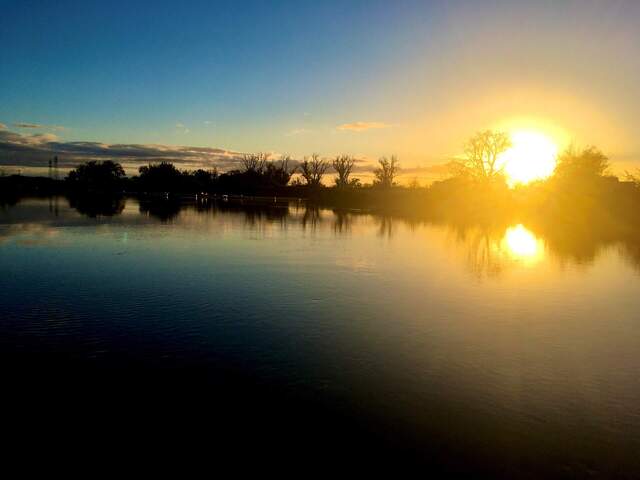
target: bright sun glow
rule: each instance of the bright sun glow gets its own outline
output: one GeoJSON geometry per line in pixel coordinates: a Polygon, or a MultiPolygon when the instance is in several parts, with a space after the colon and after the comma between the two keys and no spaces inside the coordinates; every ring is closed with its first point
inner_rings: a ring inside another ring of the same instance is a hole
{"type": "Polygon", "coordinates": [[[544,134],[532,131],[516,131],[510,134],[512,146],[499,157],[507,178],[509,185],[524,184],[532,181],[549,177],[554,171],[558,149],[554,141],[544,134]]]}

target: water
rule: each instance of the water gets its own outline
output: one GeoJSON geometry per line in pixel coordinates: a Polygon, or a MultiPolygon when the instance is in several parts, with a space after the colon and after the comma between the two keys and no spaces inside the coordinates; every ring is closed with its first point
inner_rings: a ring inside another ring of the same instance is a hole
{"type": "Polygon", "coordinates": [[[77,396],[122,407],[151,399],[151,403],[126,418],[149,417],[152,404],[165,408],[152,424],[171,422],[168,406],[177,396],[184,414],[198,412],[198,425],[211,421],[229,437],[230,431],[259,438],[242,449],[270,451],[270,442],[305,459],[321,448],[324,463],[339,458],[372,466],[420,464],[433,472],[472,472],[511,477],[633,477],[640,472],[640,258],[638,246],[613,239],[562,241],[521,223],[491,228],[445,226],[363,214],[308,208],[300,204],[268,206],[219,204],[141,205],[134,199],[96,207],[60,199],[28,199],[0,208],[0,344],[5,396],[20,404],[26,398],[58,399],[69,415],[86,406],[77,396]]]}

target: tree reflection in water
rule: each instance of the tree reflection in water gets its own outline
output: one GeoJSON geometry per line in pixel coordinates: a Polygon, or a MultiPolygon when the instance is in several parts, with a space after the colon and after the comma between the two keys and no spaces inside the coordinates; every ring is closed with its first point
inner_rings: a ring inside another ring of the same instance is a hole
{"type": "MultiPolygon", "coordinates": [[[[125,198],[117,195],[76,195],[68,197],[68,201],[71,208],[75,208],[78,212],[90,218],[95,218],[103,216],[110,216],[119,215],[124,210],[125,204],[125,198]]],[[[54,211],[57,211],[57,202],[54,202],[49,205],[53,205],[54,211]]]]}
{"type": "Polygon", "coordinates": [[[174,200],[168,199],[166,200],[159,199],[155,200],[149,200],[141,201],[139,205],[140,213],[148,215],[158,219],[162,222],[165,223],[172,221],[178,216],[182,208],[180,200],[174,200]]]}
{"type": "Polygon", "coordinates": [[[317,206],[307,205],[305,208],[301,221],[302,229],[305,230],[309,227],[311,231],[315,231],[322,220],[320,210],[317,206]]]}
{"type": "MultiPolygon", "coordinates": [[[[410,218],[339,209],[325,210],[313,205],[302,206],[298,203],[224,202],[214,200],[194,201],[156,199],[139,201],[139,212],[164,223],[174,221],[184,209],[207,215],[230,212],[243,215],[246,229],[261,229],[267,225],[278,224],[283,230],[291,227],[314,231],[327,227],[337,236],[350,234],[356,224],[366,224],[368,219],[372,219],[379,237],[392,238],[395,234],[397,225],[405,226],[416,235],[423,226],[434,226],[446,229],[452,233],[451,242],[463,249],[468,270],[481,277],[494,277],[514,265],[530,266],[548,257],[553,257],[561,263],[591,265],[605,248],[616,248],[640,271],[640,226],[616,222],[603,215],[561,216],[542,215],[519,219],[508,218],[491,223],[466,221],[446,222],[441,219],[437,221],[421,218],[410,218]],[[329,216],[333,221],[323,224],[323,215],[329,216]]],[[[123,212],[126,200],[122,197],[69,197],[69,205],[81,214],[90,218],[118,215],[123,212]]],[[[6,201],[2,203],[2,209],[10,209],[18,202],[6,201]]]]}
{"type": "Polygon", "coordinates": [[[333,230],[336,235],[345,235],[351,233],[352,223],[352,214],[347,211],[338,209],[333,211],[334,220],[333,223],[333,230]]]}

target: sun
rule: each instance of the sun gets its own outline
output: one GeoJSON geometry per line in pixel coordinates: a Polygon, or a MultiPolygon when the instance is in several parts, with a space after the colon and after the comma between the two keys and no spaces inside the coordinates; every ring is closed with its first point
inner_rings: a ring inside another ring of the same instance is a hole
{"type": "Polygon", "coordinates": [[[558,148],[555,142],[548,136],[540,132],[525,130],[517,130],[510,134],[512,145],[507,151],[500,155],[499,159],[510,186],[514,186],[518,184],[524,184],[549,177],[555,169],[558,148]]]}

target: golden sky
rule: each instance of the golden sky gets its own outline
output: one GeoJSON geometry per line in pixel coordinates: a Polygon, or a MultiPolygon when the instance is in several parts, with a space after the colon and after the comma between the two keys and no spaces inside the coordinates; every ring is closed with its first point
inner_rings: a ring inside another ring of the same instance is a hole
{"type": "Polygon", "coordinates": [[[369,166],[380,156],[398,155],[405,176],[431,178],[445,162],[461,154],[464,141],[476,131],[488,128],[542,132],[562,148],[568,144],[596,145],[609,155],[617,172],[633,167],[640,153],[635,116],[640,110],[640,2],[624,0],[513,1],[332,2],[304,5],[297,2],[253,3],[243,6],[218,3],[195,7],[154,1],[154,9],[137,11],[91,2],[75,9],[74,19],[64,15],[65,9],[46,6],[35,12],[19,5],[9,11],[0,40],[13,48],[3,49],[0,65],[0,166],[29,168],[42,157],[28,149],[56,150],[69,161],[79,156],[90,156],[99,146],[102,156],[118,151],[123,163],[134,165],[155,157],[136,156],[140,146],[160,147],[169,156],[179,146],[189,147],[195,155],[175,157],[186,165],[212,166],[220,150],[224,167],[230,154],[263,151],[300,157],[316,152],[327,158],[338,154],[352,154],[369,166]],[[198,158],[195,147],[209,150],[198,158]],[[29,146],[17,154],[16,144],[29,146]]]}

